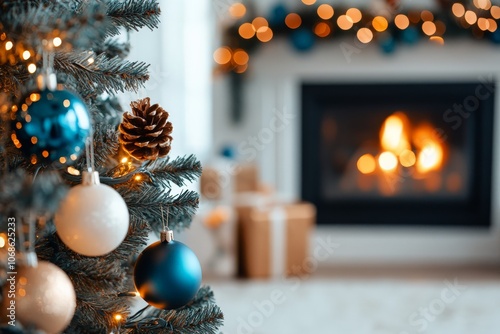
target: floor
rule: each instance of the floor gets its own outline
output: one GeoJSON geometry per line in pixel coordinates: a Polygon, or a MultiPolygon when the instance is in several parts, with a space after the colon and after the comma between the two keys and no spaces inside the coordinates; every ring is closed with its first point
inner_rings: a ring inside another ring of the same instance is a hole
{"type": "Polygon", "coordinates": [[[416,333],[439,334],[500,334],[500,267],[408,268],[386,268],[376,267],[350,268],[346,267],[319,271],[307,278],[251,281],[247,280],[211,279],[207,282],[214,290],[218,302],[225,314],[225,325],[221,332],[228,334],[293,334],[297,333],[326,334],[412,334],[416,333]]]}

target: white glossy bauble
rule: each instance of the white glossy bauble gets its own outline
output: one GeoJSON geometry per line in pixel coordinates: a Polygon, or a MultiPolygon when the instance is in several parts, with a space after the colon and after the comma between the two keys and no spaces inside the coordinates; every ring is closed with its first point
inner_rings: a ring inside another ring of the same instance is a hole
{"type": "Polygon", "coordinates": [[[12,321],[12,319],[22,324],[26,328],[32,327],[50,334],[61,333],[70,323],[75,311],[76,305],[76,296],[74,288],[71,281],[64,271],[50,262],[40,261],[37,267],[22,267],[17,270],[17,274],[11,276],[15,279],[15,285],[8,281],[4,288],[4,299],[2,302],[1,316],[0,323],[12,321]],[[14,289],[15,293],[11,293],[14,289]]]}
{"type": "Polygon", "coordinates": [[[112,188],[103,184],[84,184],[86,183],[71,188],[55,216],[55,222],[57,233],[62,240],[69,248],[78,253],[87,256],[102,256],[107,254],[116,249],[126,237],[129,226],[129,213],[126,204],[121,196],[112,188]]]}

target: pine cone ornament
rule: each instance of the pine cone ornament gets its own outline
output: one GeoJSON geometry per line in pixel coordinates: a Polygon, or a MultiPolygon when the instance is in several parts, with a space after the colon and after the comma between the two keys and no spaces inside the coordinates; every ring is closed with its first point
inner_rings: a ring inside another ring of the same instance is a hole
{"type": "Polygon", "coordinates": [[[122,122],[119,127],[120,134],[119,139],[125,151],[137,160],[153,160],[167,155],[171,148],[173,126],[168,120],[169,113],[157,104],[150,105],[150,97],[130,103],[132,111],[124,113],[122,122]]]}

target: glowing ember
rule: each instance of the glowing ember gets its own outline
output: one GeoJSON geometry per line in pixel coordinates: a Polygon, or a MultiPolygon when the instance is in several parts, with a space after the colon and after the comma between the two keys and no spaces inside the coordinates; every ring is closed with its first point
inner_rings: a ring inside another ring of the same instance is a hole
{"type": "Polygon", "coordinates": [[[370,154],[365,154],[358,159],[357,164],[358,170],[363,174],[369,174],[374,172],[376,168],[376,161],[374,157],[370,154]]]}
{"type": "Polygon", "coordinates": [[[398,162],[396,155],[395,155],[391,152],[386,151],[381,154],[380,155],[378,160],[380,168],[384,171],[392,171],[396,169],[398,162]]]}
{"type": "Polygon", "coordinates": [[[381,145],[384,150],[389,151],[395,154],[395,155],[399,155],[402,151],[406,149],[410,149],[407,132],[404,125],[408,123],[406,116],[402,113],[395,113],[387,118],[382,126],[380,139],[381,145]]]}
{"type": "Polygon", "coordinates": [[[418,155],[418,158],[416,166],[417,167],[417,171],[421,173],[425,173],[433,170],[437,170],[441,167],[443,160],[443,150],[441,146],[437,143],[433,141],[429,141],[423,148],[418,155]]]}

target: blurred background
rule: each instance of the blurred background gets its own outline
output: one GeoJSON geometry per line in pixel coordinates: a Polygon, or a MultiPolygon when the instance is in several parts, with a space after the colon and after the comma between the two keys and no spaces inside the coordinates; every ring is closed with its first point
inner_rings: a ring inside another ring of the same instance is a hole
{"type": "Polygon", "coordinates": [[[500,2],[487,0],[461,1],[438,0],[412,1],[372,0],[340,1],[292,0],[198,0],[162,2],[162,29],[131,34],[132,58],[151,63],[151,78],[145,90],[124,97],[124,101],[148,96],[169,111],[174,125],[173,155],[194,153],[203,161],[204,175],[193,187],[201,192],[200,208],[191,229],[183,238],[195,250],[204,267],[205,282],[212,286],[226,317],[224,333],[497,333],[500,326],[500,234],[498,160],[498,76],[500,72],[500,2]]]}

